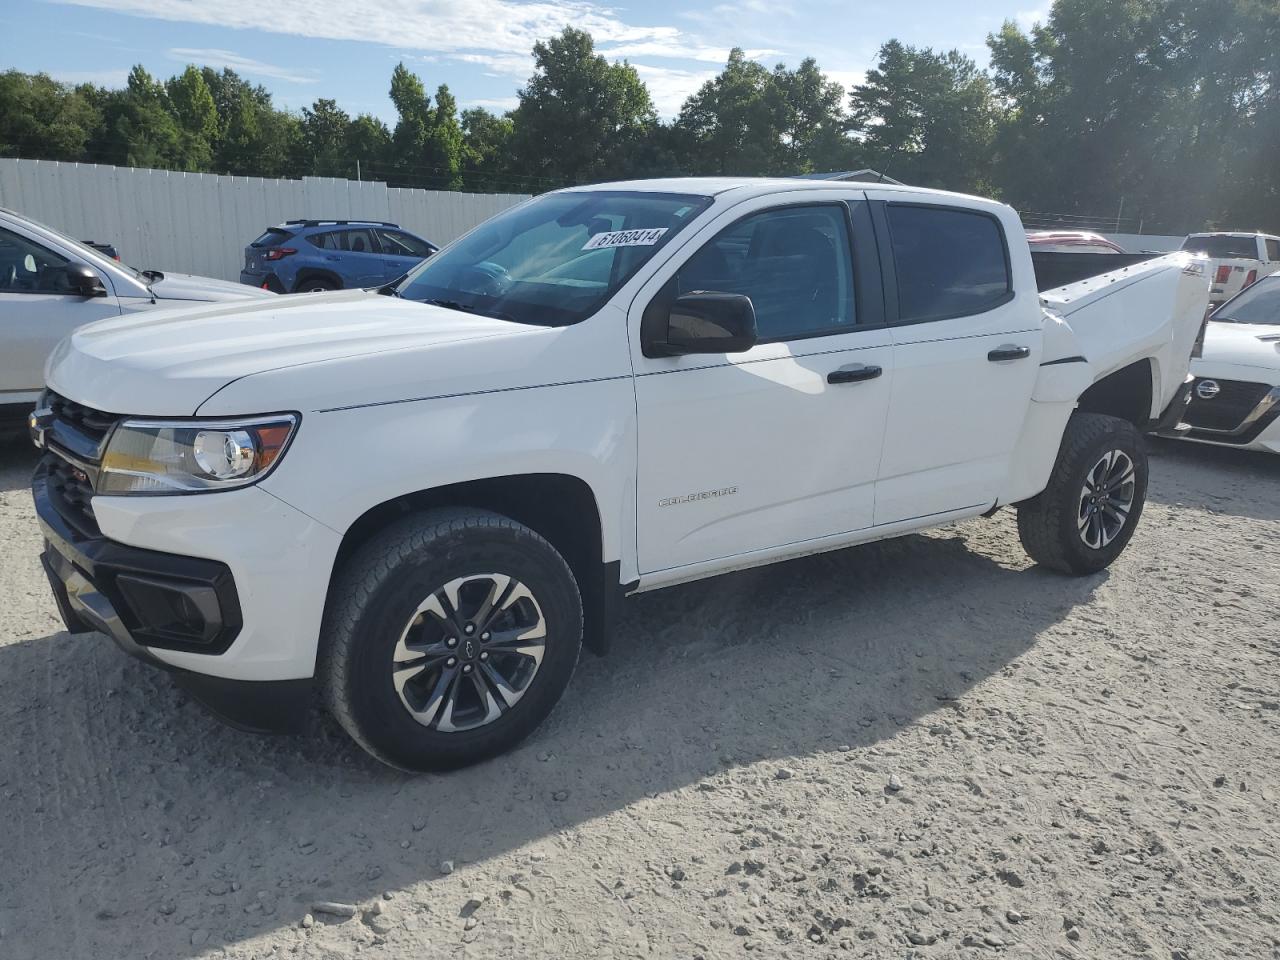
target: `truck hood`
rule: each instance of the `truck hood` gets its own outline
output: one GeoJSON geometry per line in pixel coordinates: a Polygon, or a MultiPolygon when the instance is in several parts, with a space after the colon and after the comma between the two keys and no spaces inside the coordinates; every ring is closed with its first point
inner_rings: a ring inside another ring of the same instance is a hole
{"type": "MultiPolygon", "coordinates": [[[[192,416],[207,399],[229,384],[264,372],[393,353],[418,353],[445,345],[492,338],[527,337],[547,330],[356,290],[209,304],[131,314],[86,325],[61,342],[49,358],[45,380],[52,389],[90,407],[114,413],[159,416],[192,416]]],[[[295,397],[277,396],[269,406],[271,410],[297,409],[295,397]]]]}
{"type": "Polygon", "coordinates": [[[1202,356],[1206,363],[1265,368],[1280,376],[1280,325],[1260,325],[1210,321],[1207,325],[1202,356]]]}
{"type": "Polygon", "coordinates": [[[218,301],[274,298],[277,294],[236,282],[194,275],[164,272],[162,279],[152,282],[148,287],[159,300],[214,302],[218,301]]]}

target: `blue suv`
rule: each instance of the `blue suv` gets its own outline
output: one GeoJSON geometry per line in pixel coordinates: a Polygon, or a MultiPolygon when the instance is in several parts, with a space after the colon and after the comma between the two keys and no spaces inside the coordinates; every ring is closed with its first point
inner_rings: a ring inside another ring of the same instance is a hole
{"type": "Polygon", "coordinates": [[[398,278],[414,266],[437,251],[438,246],[402,229],[395,223],[352,220],[292,220],[268,229],[245,249],[245,263],[240,275],[241,283],[281,293],[319,291],[377,286],[398,278]]]}

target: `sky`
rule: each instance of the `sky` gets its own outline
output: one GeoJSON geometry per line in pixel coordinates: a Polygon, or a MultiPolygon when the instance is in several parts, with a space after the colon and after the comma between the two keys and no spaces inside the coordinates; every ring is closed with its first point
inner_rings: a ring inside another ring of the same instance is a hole
{"type": "Polygon", "coordinates": [[[7,13],[0,45],[0,69],[46,72],[60,80],[122,86],[133,63],[164,79],[191,64],[230,68],[271,91],[277,105],[296,111],[322,97],[334,99],[351,115],[367,111],[393,124],[396,116],[387,94],[391,70],[401,60],[432,89],[446,82],[462,108],[480,105],[499,112],[515,106],[516,92],[532,72],[531,46],[570,25],[590,31],[601,54],[632,63],[648,86],[660,115],[673,118],[685,98],[719,71],[733,45],[769,66],[781,62],[793,67],[810,55],[831,78],[851,86],[874,64],[879,45],[892,37],[921,47],[956,48],[985,65],[985,37],[1010,18],[1026,28],[1047,15],[1048,0],[649,0],[644,3],[599,3],[586,0],[80,0],[2,0],[7,13]]]}

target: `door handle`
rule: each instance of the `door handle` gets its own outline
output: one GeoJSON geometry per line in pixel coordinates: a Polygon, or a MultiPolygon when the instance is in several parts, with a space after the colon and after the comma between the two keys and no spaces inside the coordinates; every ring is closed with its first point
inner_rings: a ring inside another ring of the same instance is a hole
{"type": "Polygon", "coordinates": [[[995,362],[1009,361],[1028,358],[1031,354],[1031,349],[1026,346],[1005,345],[993,350],[988,353],[988,361],[995,362]]]}
{"type": "Polygon", "coordinates": [[[880,377],[883,372],[881,366],[869,365],[854,365],[836,370],[828,374],[826,381],[830,384],[850,383],[866,381],[880,377]]]}

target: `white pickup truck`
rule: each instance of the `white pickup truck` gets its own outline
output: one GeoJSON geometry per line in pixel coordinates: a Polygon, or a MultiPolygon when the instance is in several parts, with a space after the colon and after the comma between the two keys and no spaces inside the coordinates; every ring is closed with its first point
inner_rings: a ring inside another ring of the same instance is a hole
{"type": "Polygon", "coordinates": [[[1209,302],[1215,307],[1225,302],[1258,280],[1280,270],[1280,237],[1258,233],[1219,232],[1191,234],[1185,239],[1181,250],[1210,257],[1209,271],[1212,282],[1209,302]]]}
{"type": "Polygon", "coordinates": [[[69,631],[102,630],[128,651],[168,669],[213,709],[250,728],[275,728],[298,716],[315,686],[353,738],[382,761],[410,770],[460,766],[509,748],[539,724],[563,693],[583,645],[604,653],[622,596],[760,564],[898,535],[1016,505],[1021,539],[1036,562],[1072,575],[1105,568],[1131,538],[1143,507],[1148,471],[1140,430],[1177,421],[1186,401],[1189,355],[1203,316],[1208,284],[1202,261],[1178,253],[1039,296],[1023,229],[1013,209],[984,199],[889,185],[737,179],[671,179],[577,188],[543,195],[486,222],[380,293],[359,290],[109,319],[79,330],[55,351],[30,429],[45,454],[32,481],[50,582],[69,631]]]}

